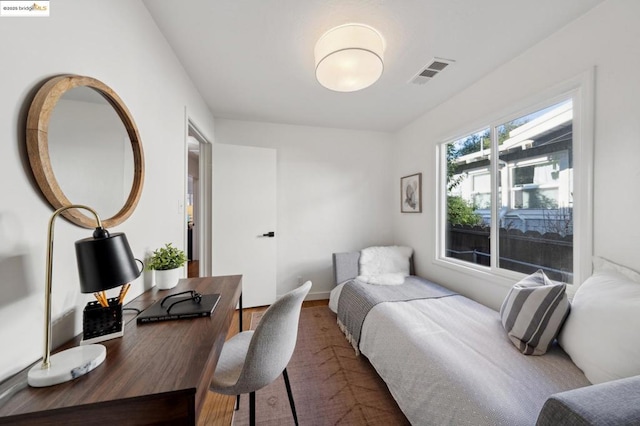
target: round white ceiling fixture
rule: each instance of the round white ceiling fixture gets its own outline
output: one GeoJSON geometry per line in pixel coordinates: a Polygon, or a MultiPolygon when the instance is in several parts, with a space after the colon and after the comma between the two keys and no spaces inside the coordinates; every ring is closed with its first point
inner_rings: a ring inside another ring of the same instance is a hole
{"type": "Polygon", "coordinates": [[[368,25],[351,23],[339,26],[332,29],[325,33],[317,42],[314,51],[316,70],[316,77],[320,84],[329,89],[340,92],[351,92],[363,89],[375,83],[382,74],[384,66],[383,60],[384,40],[378,31],[368,25]]]}

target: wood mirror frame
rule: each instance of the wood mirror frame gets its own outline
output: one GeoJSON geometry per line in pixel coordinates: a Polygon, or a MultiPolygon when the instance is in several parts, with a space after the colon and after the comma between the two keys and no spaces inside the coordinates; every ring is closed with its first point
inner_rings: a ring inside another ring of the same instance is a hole
{"type": "MultiPolygon", "coordinates": [[[[113,216],[102,220],[103,226],[109,228],[120,224],[130,216],[136,207],[141,195],[144,178],[144,159],[143,150],[137,127],[130,113],[123,102],[113,90],[103,83],[91,77],[75,75],[61,75],[50,79],[40,88],[32,102],[28,113],[26,134],[27,152],[33,174],[42,192],[54,209],[73,204],[67,197],[61,189],[53,171],[50,158],[48,130],[52,112],[61,97],[69,90],[78,87],[88,87],[100,93],[114,109],[124,125],[130,140],[133,153],[133,180],[131,190],[122,208],[113,216]]],[[[85,215],[82,211],[75,209],[70,209],[63,212],[63,216],[76,225],[93,229],[96,225],[95,218],[85,215]]]]}

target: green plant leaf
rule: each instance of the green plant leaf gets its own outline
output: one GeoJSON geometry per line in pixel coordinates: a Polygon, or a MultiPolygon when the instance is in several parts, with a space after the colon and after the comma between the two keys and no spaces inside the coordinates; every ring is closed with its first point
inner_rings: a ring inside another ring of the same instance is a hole
{"type": "Polygon", "coordinates": [[[182,266],[187,262],[187,258],[183,250],[172,246],[172,243],[168,243],[163,247],[156,249],[150,257],[147,263],[148,270],[166,270],[178,268],[182,266]]]}

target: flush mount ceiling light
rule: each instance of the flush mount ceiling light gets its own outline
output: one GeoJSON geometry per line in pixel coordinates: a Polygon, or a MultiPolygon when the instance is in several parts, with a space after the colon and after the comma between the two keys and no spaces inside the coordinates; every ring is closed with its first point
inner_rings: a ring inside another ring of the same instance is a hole
{"type": "Polygon", "coordinates": [[[382,74],[384,66],[383,61],[384,41],[381,35],[372,27],[361,24],[346,24],[334,28],[325,33],[316,43],[315,52],[316,77],[320,84],[329,89],[340,92],[350,92],[363,89],[375,83],[382,74]]]}

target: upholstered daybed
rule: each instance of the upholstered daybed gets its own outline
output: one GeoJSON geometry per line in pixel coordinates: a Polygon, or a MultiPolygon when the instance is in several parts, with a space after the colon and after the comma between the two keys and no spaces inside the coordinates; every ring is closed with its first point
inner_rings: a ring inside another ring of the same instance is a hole
{"type": "MultiPolygon", "coordinates": [[[[423,278],[408,274],[412,265],[404,270],[405,278],[400,285],[396,276],[363,276],[360,261],[363,252],[333,254],[336,287],[331,293],[330,308],[337,313],[339,325],[358,352],[367,357],[387,386],[409,421],[415,425],[533,425],[640,424],[640,361],[631,361],[631,370],[639,368],[634,377],[618,380],[605,380],[602,384],[592,385],[589,379],[558,344],[554,332],[549,344],[540,344],[537,350],[543,355],[524,355],[528,350],[519,341],[506,331],[500,313],[423,278]]],[[[640,335],[639,323],[632,323],[627,338],[638,340],[640,335]]],[[[640,280],[630,287],[636,304],[640,302],[640,280]]],[[[557,321],[564,322],[568,308],[555,315],[557,321]]]]}

